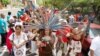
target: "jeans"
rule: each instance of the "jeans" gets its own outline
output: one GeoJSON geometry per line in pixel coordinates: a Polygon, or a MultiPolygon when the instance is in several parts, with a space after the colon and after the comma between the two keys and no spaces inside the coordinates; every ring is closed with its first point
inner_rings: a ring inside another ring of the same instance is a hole
{"type": "Polygon", "coordinates": [[[7,33],[0,33],[1,37],[1,46],[4,46],[6,43],[6,37],[7,33]]]}

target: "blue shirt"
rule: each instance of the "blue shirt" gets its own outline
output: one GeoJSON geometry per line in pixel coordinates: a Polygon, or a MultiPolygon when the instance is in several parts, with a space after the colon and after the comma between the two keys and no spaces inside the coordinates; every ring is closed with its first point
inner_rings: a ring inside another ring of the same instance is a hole
{"type": "Polygon", "coordinates": [[[6,29],[7,25],[6,23],[1,17],[0,20],[0,33],[6,33],[6,31],[7,27],[6,29]]]}
{"type": "Polygon", "coordinates": [[[17,14],[18,19],[20,16],[24,14],[24,11],[18,11],[17,14]]]}

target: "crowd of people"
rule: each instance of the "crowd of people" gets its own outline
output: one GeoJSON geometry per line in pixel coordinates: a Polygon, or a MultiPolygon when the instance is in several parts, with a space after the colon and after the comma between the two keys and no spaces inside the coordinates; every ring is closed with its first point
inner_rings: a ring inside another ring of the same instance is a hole
{"type": "Polygon", "coordinates": [[[19,56],[27,56],[26,53],[27,50],[35,55],[44,56],[58,56],[57,53],[59,53],[61,50],[62,52],[61,56],[82,56],[82,39],[87,36],[88,32],[87,30],[88,26],[89,23],[93,23],[95,16],[95,14],[91,12],[90,14],[86,14],[84,15],[81,13],[79,13],[69,14],[67,10],[63,10],[61,11],[56,8],[54,9],[47,8],[42,6],[43,7],[35,8],[37,9],[30,8],[26,10],[27,9],[22,9],[19,11],[18,11],[17,15],[14,16],[13,17],[11,12],[8,12],[8,15],[6,16],[2,14],[0,14],[0,30],[1,40],[2,38],[1,46],[7,45],[8,50],[10,55],[19,56]],[[63,12],[67,12],[68,13],[63,13],[63,12]]]}

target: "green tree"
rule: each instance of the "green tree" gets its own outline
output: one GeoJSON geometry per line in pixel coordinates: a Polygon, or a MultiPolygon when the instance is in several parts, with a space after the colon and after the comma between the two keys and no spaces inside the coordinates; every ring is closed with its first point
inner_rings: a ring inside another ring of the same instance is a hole
{"type": "Polygon", "coordinates": [[[100,0],[42,0],[42,4],[45,6],[51,6],[56,7],[60,9],[67,7],[75,7],[73,8],[78,7],[80,7],[84,9],[85,8],[86,10],[86,6],[88,10],[91,6],[91,3],[98,5],[100,5],[100,0]]]}
{"type": "Polygon", "coordinates": [[[72,0],[43,0],[44,4],[44,6],[52,6],[60,9],[64,8],[68,5],[69,5],[72,0]]]}
{"type": "Polygon", "coordinates": [[[10,0],[1,0],[0,2],[5,6],[8,6],[6,5],[10,3],[10,0]]]}

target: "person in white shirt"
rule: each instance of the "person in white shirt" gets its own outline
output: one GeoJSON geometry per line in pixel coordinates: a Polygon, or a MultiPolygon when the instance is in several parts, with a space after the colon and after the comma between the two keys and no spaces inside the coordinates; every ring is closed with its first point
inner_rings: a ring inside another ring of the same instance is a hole
{"type": "Polygon", "coordinates": [[[12,44],[14,53],[14,56],[26,56],[26,43],[28,39],[27,40],[27,35],[23,32],[22,31],[22,24],[20,23],[16,23],[15,26],[15,32],[11,34],[9,38],[12,44]]]}
{"type": "Polygon", "coordinates": [[[36,43],[38,38],[38,32],[37,34],[38,29],[33,29],[29,32],[28,33],[29,40],[31,40],[31,53],[34,55],[39,54],[37,53],[38,47],[36,43]]]}
{"type": "Polygon", "coordinates": [[[96,36],[92,41],[90,48],[90,56],[100,56],[100,36],[96,36]]]}
{"type": "Polygon", "coordinates": [[[75,19],[73,15],[70,15],[69,18],[69,24],[73,24],[75,21],[75,19]]]}

